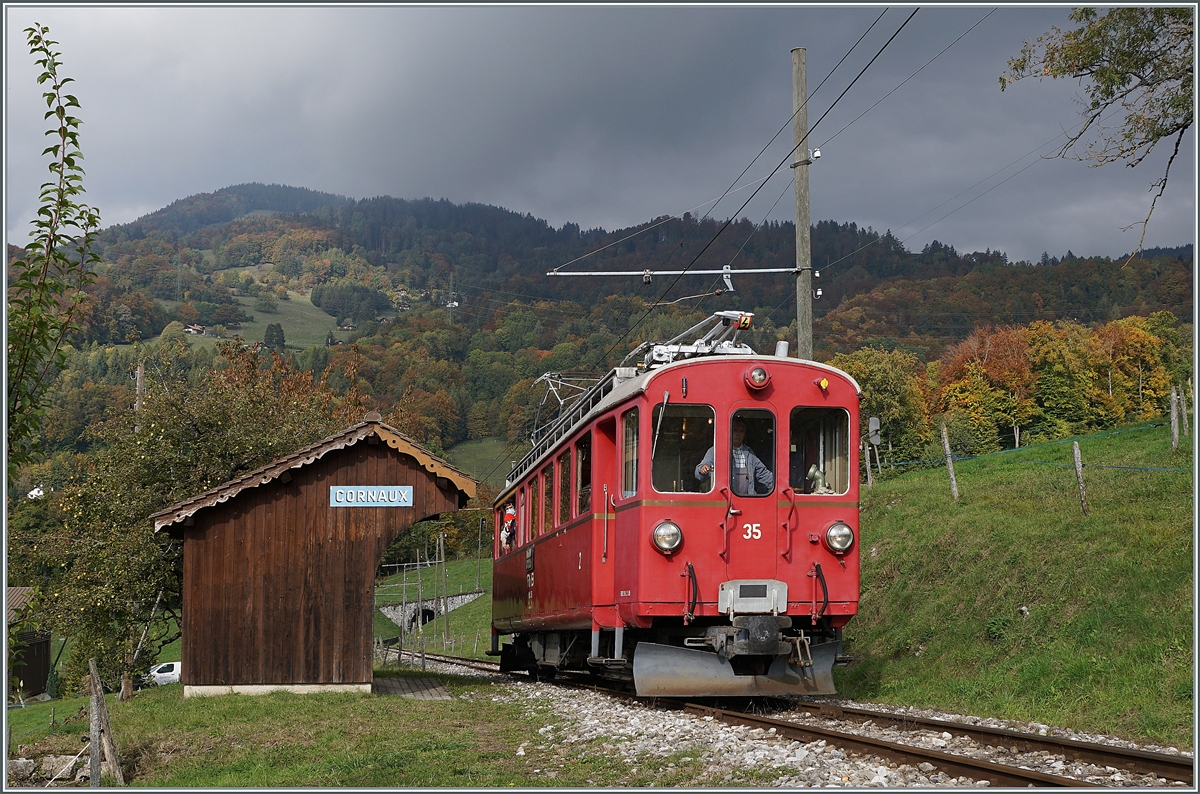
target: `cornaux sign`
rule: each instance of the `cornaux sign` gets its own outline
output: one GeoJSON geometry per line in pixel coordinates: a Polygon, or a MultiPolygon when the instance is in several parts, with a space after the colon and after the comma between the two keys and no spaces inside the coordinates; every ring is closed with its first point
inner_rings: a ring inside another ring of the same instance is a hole
{"type": "Polygon", "coordinates": [[[330,507],[413,507],[413,486],[330,486],[330,507]]]}

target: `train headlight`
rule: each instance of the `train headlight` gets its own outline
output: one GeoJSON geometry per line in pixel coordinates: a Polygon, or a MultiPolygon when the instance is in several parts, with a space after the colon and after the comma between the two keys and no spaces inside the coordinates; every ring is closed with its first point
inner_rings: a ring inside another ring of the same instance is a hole
{"type": "Polygon", "coordinates": [[[652,536],[652,541],[658,550],[668,555],[674,552],[682,544],[682,532],[679,526],[671,521],[663,521],[655,527],[652,536]]]}
{"type": "Polygon", "coordinates": [[[744,379],[748,387],[755,390],[760,390],[766,387],[771,380],[771,376],[768,370],[759,364],[745,371],[744,379]]]}
{"type": "Polygon", "coordinates": [[[840,554],[844,553],[850,549],[854,542],[854,535],[853,530],[846,524],[840,521],[833,524],[826,532],[826,542],[829,548],[836,553],[840,554]]]}

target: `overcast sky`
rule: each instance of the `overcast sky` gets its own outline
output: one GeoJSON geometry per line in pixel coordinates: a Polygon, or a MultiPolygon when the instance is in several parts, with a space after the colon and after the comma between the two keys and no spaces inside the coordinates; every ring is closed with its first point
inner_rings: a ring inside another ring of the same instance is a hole
{"type": "MultiPolygon", "coordinates": [[[[614,229],[695,208],[720,195],[791,115],[791,47],[806,47],[811,127],[910,14],[912,8],[892,8],[818,92],[816,88],[884,9],[874,6],[743,8],[72,7],[5,7],[5,226],[10,241],[24,242],[45,170],[41,91],[22,30],[34,21],[49,25],[80,101],[88,199],[100,208],[105,225],[127,222],[186,196],[244,182],[283,183],[360,198],[383,195],[494,204],[551,221],[614,229]]],[[[1069,7],[1000,8],[885,101],[838,135],[833,135],[991,11],[991,6],[922,9],[814,131],[811,140],[824,155],[811,168],[811,217],[892,230],[913,251],[936,238],[966,252],[991,248],[1018,260],[1066,253],[1116,255],[1135,249],[1140,229],[1121,231],[1144,217],[1169,151],[1167,143],[1136,169],[1048,158],[1078,120],[1080,86],[1065,81],[1024,81],[1001,93],[997,79],[1025,40],[1068,22],[1069,7]]],[[[1195,240],[1195,131],[1189,132],[1148,231],[1146,246],[1176,246],[1195,240]]],[[[786,167],[738,214],[753,219],[795,217],[786,167]]],[[[741,181],[765,178],[791,147],[790,127],[741,181]]],[[[729,218],[754,188],[726,196],[713,214],[729,218]]]]}

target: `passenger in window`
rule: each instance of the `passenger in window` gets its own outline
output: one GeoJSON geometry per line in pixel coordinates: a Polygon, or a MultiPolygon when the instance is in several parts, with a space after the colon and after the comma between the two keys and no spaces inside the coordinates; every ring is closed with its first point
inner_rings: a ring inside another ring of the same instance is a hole
{"type": "MultiPolygon", "coordinates": [[[[732,423],[731,444],[731,487],[736,494],[745,496],[771,492],[774,486],[774,476],[770,469],[762,463],[750,448],[743,444],[747,428],[745,421],[736,418],[732,423]]],[[[700,464],[695,469],[696,479],[702,481],[714,471],[715,447],[710,447],[700,464]]]]}
{"type": "Polygon", "coordinates": [[[516,526],[516,507],[510,502],[505,508],[501,532],[500,533],[502,552],[506,553],[512,550],[515,536],[516,526]]]}

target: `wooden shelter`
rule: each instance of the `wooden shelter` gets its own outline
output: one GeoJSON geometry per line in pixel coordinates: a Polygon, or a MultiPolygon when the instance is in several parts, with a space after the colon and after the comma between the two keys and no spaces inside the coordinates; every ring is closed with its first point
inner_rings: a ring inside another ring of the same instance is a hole
{"type": "MultiPolygon", "coordinates": [[[[14,664],[10,657],[9,675],[16,678],[16,689],[25,697],[36,696],[46,691],[46,686],[51,664],[51,636],[49,631],[36,626],[18,634],[16,640],[23,645],[19,660],[14,664]]],[[[7,588],[6,605],[6,627],[10,626],[32,599],[36,590],[32,587],[15,587],[11,586],[7,588]]]]}
{"type": "Polygon", "coordinates": [[[188,696],[287,689],[293,691],[369,691],[373,675],[372,639],[375,573],[385,550],[401,531],[418,521],[463,507],[475,493],[476,482],[385,423],[373,411],[359,424],[151,516],[155,529],[183,539],[183,587],[182,681],[188,696]]]}

